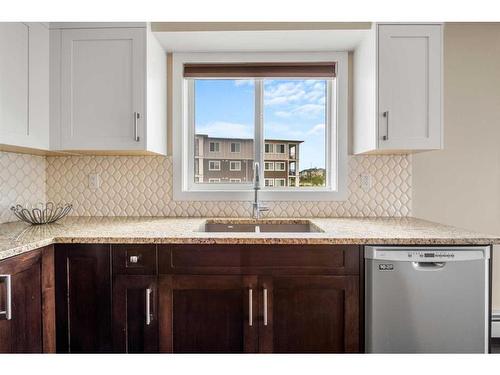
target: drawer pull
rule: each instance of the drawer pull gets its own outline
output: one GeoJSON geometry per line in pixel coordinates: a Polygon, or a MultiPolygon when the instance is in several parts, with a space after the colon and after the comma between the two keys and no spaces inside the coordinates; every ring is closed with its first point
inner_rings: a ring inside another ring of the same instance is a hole
{"type": "Polygon", "coordinates": [[[11,275],[0,275],[0,279],[4,279],[5,280],[6,290],[6,303],[5,310],[0,310],[0,316],[5,316],[5,320],[11,320],[12,318],[12,294],[11,279],[11,275]]]}

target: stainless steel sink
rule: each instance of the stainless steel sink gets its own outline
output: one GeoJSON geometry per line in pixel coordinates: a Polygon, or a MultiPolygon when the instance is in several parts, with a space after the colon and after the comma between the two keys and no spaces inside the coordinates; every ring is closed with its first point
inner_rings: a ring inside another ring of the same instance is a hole
{"type": "Polygon", "coordinates": [[[207,232],[241,232],[270,233],[301,233],[322,232],[322,230],[308,220],[295,220],[291,221],[277,220],[261,220],[257,221],[253,220],[215,221],[209,221],[206,222],[202,231],[207,232]]]}

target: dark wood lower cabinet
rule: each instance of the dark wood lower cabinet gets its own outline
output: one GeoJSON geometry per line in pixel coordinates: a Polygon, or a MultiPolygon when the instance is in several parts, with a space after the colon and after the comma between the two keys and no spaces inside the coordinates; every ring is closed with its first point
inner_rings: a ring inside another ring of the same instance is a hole
{"type": "Polygon", "coordinates": [[[260,322],[259,341],[260,352],[277,353],[342,353],[359,351],[359,278],[355,276],[275,276],[273,277],[262,277],[259,284],[262,291],[265,319],[260,322]]]}
{"type": "Polygon", "coordinates": [[[158,351],[158,317],[156,276],[140,276],[118,275],[114,277],[113,288],[113,346],[115,352],[124,353],[153,353],[158,351]]]}
{"type": "Polygon", "coordinates": [[[168,246],[112,245],[60,245],[56,249],[57,317],[57,347],[59,352],[83,353],[108,352],[131,353],[330,353],[360,352],[361,348],[360,321],[360,250],[354,246],[275,246],[183,245],[168,246]]]}
{"type": "Polygon", "coordinates": [[[57,352],[62,353],[104,353],[113,351],[111,328],[111,254],[109,245],[93,244],[86,245],[73,244],[69,245],[57,245],[55,259],[56,280],[57,352]]]}
{"type": "Polygon", "coordinates": [[[342,353],[359,352],[359,278],[355,276],[229,276],[161,275],[159,283],[160,350],[164,352],[187,353],[342,353]]]}
{"type": "Polygon", "coordinates": [[[0,353],[32,353],[55,352],[54,341],[54,292],[52,279],[53,265],[53,247],[47,247],[10,258],[0,262],[0,311],[5,312],[0,315],[0,353]],[[7,305],[8,299],[10,293],[10,312],[7,305]]]}
{"type": "Polygon", "coordinates": [[[258,348],[258,301],[257,276],[218,276],[196,275],[161,275],[159,281],[160,347],[161,352],[188,353],[233,353],[256,352],[258,348]]]}

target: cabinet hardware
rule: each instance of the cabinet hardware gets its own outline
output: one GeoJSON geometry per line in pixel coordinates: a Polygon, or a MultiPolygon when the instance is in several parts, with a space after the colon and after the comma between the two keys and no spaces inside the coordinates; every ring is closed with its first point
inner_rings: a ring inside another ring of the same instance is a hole
{"type": "Polygon", "coordinates": [[[12,318],[12,294],[11,279],[11,275],[0,275],[0,279],[4,279],[5,280],[6,292],[6,303],[5,310],[0,310],[0,316],[4,315],[6,320],[11,320],[12,318]]]}
{"type": "Polygon", "coordinates": [[[151,288],[147,288],[146,291],[146,325],[150,325],[151,323],[152,318],[151,309],[151,298],[152,290],[151,288]]]}
{"type": "Polygon", "coordinates": [[[381,138],[385,141],[389,140],[389,112],[388,110],[383,112],[383,117],[386,118],[386,127],[387,125],[386,131],[386,135],[385,135],[381,138]]]}
{"type": "Polygon", "coordinates": [[[264,288],[263,291],[263,314],[264,326],[267,326],[268,324],[268,293],[267,288],[264,288]]]}
{"type": "Polygon", "coordinates": [[[249,325],[250,327],[253,326],[253,305],[252,307],[253,299],[253,291],[250,287],[249,292],[249,325]]]}
{"type": "Polygon", "coordinates": [[[140,113],[138,112],[134,112],[134,140],[137,142],[141,141],[140,140],[140,138],[138,134],[138,121],[140,117],[140,113]]]}

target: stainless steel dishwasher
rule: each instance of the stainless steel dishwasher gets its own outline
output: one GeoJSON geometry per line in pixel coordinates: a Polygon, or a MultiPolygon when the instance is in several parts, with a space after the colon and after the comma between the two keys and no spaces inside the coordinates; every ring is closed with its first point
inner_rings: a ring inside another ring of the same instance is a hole
{"type": "Polygon", "coordinates": [[[392,247],[366,246],[365,255],[365,351],[369,353],[483,353],[488,352],[489,344],[489,269],[490,247],[392,247]]]}

